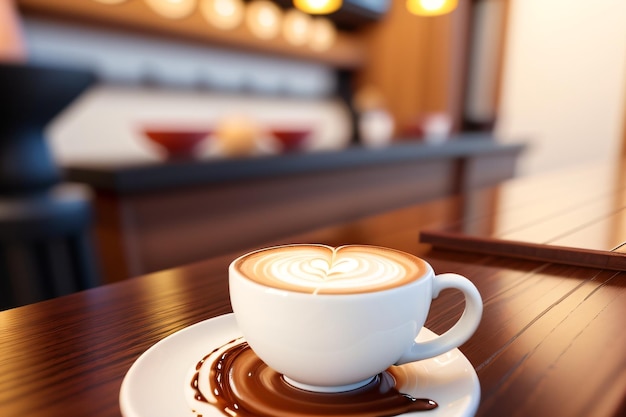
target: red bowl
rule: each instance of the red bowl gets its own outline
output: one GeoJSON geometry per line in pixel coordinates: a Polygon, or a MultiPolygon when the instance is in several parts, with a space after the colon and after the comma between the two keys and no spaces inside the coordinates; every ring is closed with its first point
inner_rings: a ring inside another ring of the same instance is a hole
{"type": "Polygon", "coordinates": [[[210,134],[212,130],[206,129],[183,129],[147,128],[142,131],[147,139],[151,142],[157,145],[166,152],[167,156],[171,158],[181,158],[193,156],[199,144],[205,140],[210,134]]]}
{"type": "Polygon", "coordinates": [[[312,129],[304,128],[296,128],[292,129],[286,128],[275,128],[270,131],[273,136],[281,143],[283,152],[294,152],[302,149],[312,133],[312,129]]]}

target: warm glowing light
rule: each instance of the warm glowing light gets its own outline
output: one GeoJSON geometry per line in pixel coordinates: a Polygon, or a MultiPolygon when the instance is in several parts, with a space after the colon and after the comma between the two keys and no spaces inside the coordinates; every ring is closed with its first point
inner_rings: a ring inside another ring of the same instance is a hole
{"type": "Polygon", "coordinates": [[[268,0],[256,0],[249,3],[246,12],[246,22],[251,32],[258,37],[262,39],[271,39],[276,37],[280,31],[281,27],[282,15],[281,9],[274,3],[268,0]]]}
{"type": "Polygon", "coordinates": [[[243,20],[244,14],[244,5],[242,0],[203,0],[200,5],[201,11],[206,20],[212,25],[220,29],[227,30],[233,29],[240,25],[243,20]]]}
{"type": "Polygon", "coordinates": [[[294,0],[293,3],[295,7],[304,12],[310,14],[328,14],[333,12],[339,9],[342,4],[342,0],[294,0]]]}
{"type": "Polygon", "coordinates": [[[118,4],[128,1],[126,0],[94,0],[97,2],[107,4],[118,4]]]}
{"type": "Polygon", "coordinates": [[[311,27],[311,34],[309,44],[312,49],[319,52],[327,50],[331,48],[335,41],[337,36],[337,32],[335,27],[331,21],[325,18],[317,18],[313,20],[311,27]]]}
{"type": "Polygon", "coordinates": [[[194,11],[197,0],[145,0],[152,10],[164,17],[172,19],[180,19],[188,16],[194,11]]]}
{"type": "Polygon", "coordinates": [[[311,17],[308,15],[295,9],[290,9],[285,14],[283,25],[283,35],[288,42],[293,45],[298,46],[306,44],[310,37],[311,33],[311,17]]]}
{"type": "Polygon", "coordinates": [[[433,16],[446,14],[452,12],[457,6],[459,0],[407,0],[406,4],[407,8],[411,13],[422,16],[433,16]]]}

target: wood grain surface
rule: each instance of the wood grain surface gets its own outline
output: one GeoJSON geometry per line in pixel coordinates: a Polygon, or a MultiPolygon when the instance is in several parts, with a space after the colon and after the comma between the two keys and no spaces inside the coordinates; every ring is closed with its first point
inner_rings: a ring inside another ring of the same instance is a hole
{"type": "MultiPolygon", "coordinates": [[[[331,244],[358,243],[388,246],[419,255],[431,263],[436,272],[457,272],[470,278],[481,292],[484,302],[484,317],[475,335],[460,348],[477,370],[482,394],[477,416],[591,416],[626,416],[626,333],[623,326],[626,313],[626,272],[526,260],[509,257],[441,249],[419,242],[418,235],[421,230],[451,223],[467,217],[467,196],[459,196],[408,207],[267,243],[316,242],[331,244]]],[[[227,265],[239,252],[40,303],[0,312],[0,416],[61,416],[120,417],[118,395],[123,376],[139,355],[159,340],[194,323],[231,311],[227,285],[227,265]]],[[[445,331],[458,317],[462,309],[462,296],[452,291],[444,291],[433,305],[426,327],[438,333],[445,331]]],[[[484,193],[482,203],[487,208],[489,195],[484,193]]]]}
{"type": "Polygon", "coordinates": [[[501,187],[489,188],[467,196],[465,202],[465,215],[457,222],[421,230],[421,241],[440,247],[578,265],[626,271],[626,165],[600,163],[539,177],[509,182],[501,187]]]}

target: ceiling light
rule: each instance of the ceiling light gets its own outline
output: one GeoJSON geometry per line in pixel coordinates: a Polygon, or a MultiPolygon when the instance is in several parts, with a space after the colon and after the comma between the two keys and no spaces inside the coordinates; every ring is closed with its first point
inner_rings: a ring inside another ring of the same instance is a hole
{"type": "Polygon", "coordinates": [[[311,34],[309,44],[313,50],[320,52],[330,49],[336,40],[337,34],[337,30],[331,21],[325,18],[314,18],[311,27],[311,34]]]}
{"type": "Polygon", "coordinates": [[[295,7],[304,12],[310,14],[328,14],[336,11],[340,8],[342,4],[342,0],[294,0],[293,3],[295,7]]]}
{"type": "Polygon", "coordinates": [[[188,16],[194,11],[196,4],[196,0],[145,0],[152,10],[164,17],[172,19],[180,19],[188,16]]]}
{"type": "Polygon", "coordinates": [[[413,14],[421,16],[434,16],[446,14],[452,12],[457,6],[459,0],[406,0],[406,8],[413,14]]]}
{"type": "Polygon", "coordinates": [[[311,26],[312,20],[310,16],[296,9],[290,9],[285,14],[283,22],[283,35],[288,42],[293,45],[298,46],[306,44],[311,35],[311,26]]]}
{"type": "Polygon", "coordinates": [[[279,33],[281,28],[282,14],[281,10],[274,2],[267,0],[254,0],[248,4],[245,17],[248,28],[253,34],[262,39],[271,39],[276,37],[279,33]]]}
{"type": "Polygon", "coordinates": [[[240,25],[243,20],[245,7],[242,0],[202,0],[200,7],[202,13],[206,20],[212,25],[220,29],[227,30],[233,29],[240,25]]]}

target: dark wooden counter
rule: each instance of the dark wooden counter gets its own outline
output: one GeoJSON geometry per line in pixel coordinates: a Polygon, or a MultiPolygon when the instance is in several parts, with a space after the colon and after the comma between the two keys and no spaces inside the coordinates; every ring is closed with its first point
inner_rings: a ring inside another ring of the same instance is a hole
{"type": "Polygon", "coordinates": [[[307,153],[233,160],[203,160],[165,163],[78,165],[65,167],[66,179],[87,184],[94,188],[96,197],[96,228],[106,283],[179,265],[232,251],[268,240],[349,219],[477,187],[494,184],[514,175],[517,160],[524,147],[520,144],[501,144],[487,135],[463,135],[441,145],[430,145],[414,141],[402,141],[383,149],[350,148],[339,152],[307,153]],[[233,228],[246,228],[246,234],[232,234],[233,228]]]}
{"type": "MultiPolygon", "coordinates": [[[[64,168],[66,178],[71,181],[86,183],[97,189],[114,191],[121,194],[164,190],[197,185],[216,184],[254,179],[265,179],[278,177],[362,168],[370,168],[381,165],[423,162],[461,158],[466,159],[496,157],[517,157],[525,146],[520,143],[502,144],[488,134],[463,134],[439,145],[429,144],[411,139],[401,140],[383,149],[375,149],[355,146],[339,151],[296,153],[274,156],[227,159],[210,158],[193,160],[133,163],[106,162],[83,165],[75,163],[64,168]]],[[[490,180],[484,172],[481,177],[472,179],[472,185],[490,180]]]]}
{"type": "MultiPolygon", "coordinates": [[[[540,195],[547,195],[569,181],[566,174],[557,182],[554,177],[521,179],[496,187],[419,204],[266,243],[319,242],[330,244],[357,243],[384,245],[423,256],[439,272],[458,272],[470,278],[481,292],[484,302],[484,317],[475,335],[460,348],[476,369],[481,385],[482,396],[477,415],[486,417],[519,416],[617,417],[626,415],[626,334],[623,321],[626,314],[626,272],[589,268],[485,254],[435,249],[419,241],[420,230],[471,220],[478,212],[490,213],[491,225],[502,221],[494,207],[513,207],[517,201],[510,189],[527,187],[540,195]]],[[[0,415],[7,417],[65,417],[69,416],[120,417],[118,394],[123,377],[136,358],[157,341],[189,325],[230,311],[227,284],[227,265],[240,251],[227,255],[36,304],[0,312],[0,415]]],[[[434,303],[426,326],[440,334],[456,320],[462,301],[461,296],[453,292],[444,292],[434,303]]],[[[245,234],[245,227],[232,232],[245,234]]],[[[579,189],[584,195],[590,189],[579,189]]]]}

